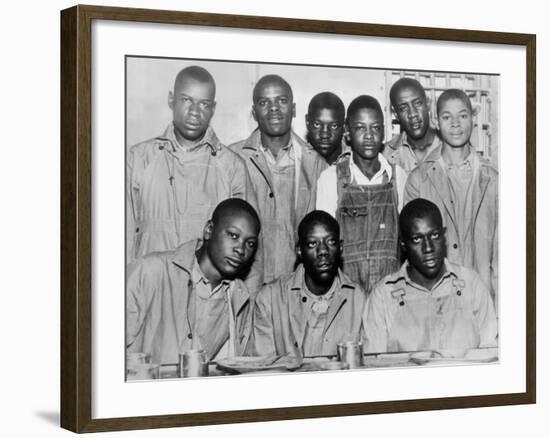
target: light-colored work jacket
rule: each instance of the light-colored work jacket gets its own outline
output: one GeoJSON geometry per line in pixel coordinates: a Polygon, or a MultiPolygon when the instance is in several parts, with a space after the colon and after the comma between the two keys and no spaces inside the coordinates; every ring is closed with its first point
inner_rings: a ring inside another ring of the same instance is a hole
{"type": "Polygon", "coordinates": [[[264,264],[264,282],[267,283],[294,270],[296,258],[295,252],[296,232],[298,224],[307,213],[315,209],[317,181],[321,172],[328,166],[324,159],[309,145],[292,132],[291,138],[295,169],[294,213],[285,223],[281,222],[278,211],[284,203],[291,202],[275,192],[270,171],[264,153],[261,149],[261,134],[257,128],[249,138],[228,147],[244,158],[256,195],[262,227],[264,264]]]}
{"type": "MultiPolygon", "coordinates": [[[[284,355],[289,354],[301,357],[303,353],[304,336],[306,332],[310,306],[308,294],[304,291],[304,269],[301,263],[294,272],[263,287],[257,295],[254,308],[253,325],[253,337],[255,353],[259,355],[284,355]]],[[[348,338],[359,339],[363,336],[362,323],[361,319],[366,300],[366,294],[361,288],[350,280],[340,269],[335,279],[336,288],[329,302],[322,338],[322,348],[319,355],[335,355],[337,351],[337,344],[341,341],[348,338]]]]}
{"type": "Polygon", "coordinates": [[[133,262],[128,269],[126,297],[126,345],[128,352],[151,352],[153,363],[177,363],[179,353],[194,348],[203,348],[209,359],[213,358],[230,338],[230,320],[233,327],[234,338],[233,345],[229,350],[238,355],[242,353],[249,340],[251,331],[251,317],[250,296],[247,289],[241,280],[226,281],[222,286],[224,290],[224,299],[217,299],[207,316],[211,322],[202,325],[210,327],[206,333],[195,333],[195,300],[191,277],[196,250],[200,247],[201,241],[190,241],[180,246],[176,250],[150,254],[133,262]]]}
{"type": "MultiPolygon", "coordinates": [[[[127,225],[127,263],[150,252],[170,250],[189,240],[202,238],[205,225],[218,203],[225,199],[234,197],[245,199],[257,210],[257,202],[245,164],[239,156],[220,143],[213,130],[209,127],[201,143],[191,150],[184,150],[177,146],[173,125],[170,125],[163,135],[134,146],[130,150],[127,157],[127,209],[126,213],[127,225]]],[[[246,278],[247,284],[252,292],[257,291],[263,282],[262,254],[258,251],[250,273],[246,278]]]]}
{"type": "Polygon", "coordinates": [[[475,171],[472,183],[472,221],[468,224],[458,224],[451,195],[447,173],[440,163],[441,157],[441,147],[436,149],[415,169],[409,175],[404,193],[404,205],[415,198],[425,198],[435,203],[440,209],[446,229],[447,257],[450,261],[459,265],[474,269],[479,275],[489,289],[496,305],[498,286],[498,217],[499,209],[498,172],[485,160],[478,156],[472,148],[470,154],[475,171]],[[459,227],[466,231],[462,237],[459,233],[459,227]]]}
{"type": "Polygon", "coordinates": [[[446,261],[445,266],[446,272],[430,291],[410,280],[407,270],[408,262],[404,263],[400,270],[384,278],[374,289],[368,299],[364,317],[364,322],[366,341],[366,351],[370,353],[438,350],[462,350],[483,347],[492,347],[497,345],[497,322],[491,298],[488,290],[476,272],[446,261]]]}

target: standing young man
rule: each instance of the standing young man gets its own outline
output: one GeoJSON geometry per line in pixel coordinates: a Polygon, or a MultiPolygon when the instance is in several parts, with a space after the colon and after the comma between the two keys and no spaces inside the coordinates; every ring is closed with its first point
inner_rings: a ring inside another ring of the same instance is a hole
{"type": "MultiPolygon", "coordinates": [[[[255,207],[256,202],[247,171],[242,159],[220,142],[210,125],[216,106],[215,98],[216,86],[213,78],[209,72],[200,66],[190,66],[180,71],[176,77],[173,90],[169,92],[168,103],[173,115],[173,121],[162,135],[132,147],[127,156],[127,262],[154,251],[170,250],[189,240],[200,238],[204,224],[220,201],[232,197],[246,199],[255,207]]],[[[247,280],[252,289],[256,289],[262,282],[261,267],[255,265],[247,280]]]]}
{"type": "Polygon", "coordinates": [[[316,191],[316,183],[320,173],[328,166],[323,158],[292,131],[292,120],[295,116],[295,107],[292,90],[288,82],[278,75],[268,75],[261,78],[254,87],[253,96],[252,115],[259,126],[247,139],[234,144],[229,147],[244,159],[251,178],[258,202],[258,209],[262,224],[264,264],[264,279],[266,283],[293,271],[295,262],[295,237],[297,225],[304,216],[315,207],[316,191]]]}
{"type": "Polygon", "coordinates": [[[408,174],[428,156],[430,152],[441,144],[435,130],[430,125],[430,117],[428,103],[424,88],[416,79],[404,77],[394,83],[390,91],[390,99],[392,108],[398,119],[403,133],[394,137],[385,144],[384,155],[389,162],[401,166],[408,174]]]}

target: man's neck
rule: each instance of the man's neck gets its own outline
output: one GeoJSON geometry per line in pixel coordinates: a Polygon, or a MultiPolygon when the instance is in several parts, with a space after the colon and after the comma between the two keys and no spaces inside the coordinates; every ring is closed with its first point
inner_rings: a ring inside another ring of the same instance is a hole
{"type": "Polygon", "coordinates": [[[279,151],[288,145],[290,141],[291,137],[291,131],[281,136],[274,136],[276,137],[266,135],[262,132],[260,133],[261,137],[261,142],[264,147],[269,149],[275,158],[278,156],[279,151]]]}
{"type": "Polygon", "coordinates": [[[442,268],[438,274],[435,277],[431,278],[424,276],[414,269],[413,270],[410,264],[408,265],[407,270],[410,279],[415,283],[425,288],[426,290],[431,291],[433,288],[440,280],[446,272],[446,267],[444,263],[442,268]]]}
{"type": "Polygon", "coordinates": [[[340,146],[334,150],[331,154],[331,155],[326,158],[327,163],[330,165],[332,165],[342,153],[342,147],[340,146]]]}
{"type": "Polygon", "coordinates": [[[429,127],[426,132],[424,136],[418,139],[413,139],[407,135],[407,142],[413,150],[421,152],[425,151],[433,142],[436,134],[434,130],[429,127]]]}
{"type": "Polygon", "coordinates": [[[313,294],[317,296],[322,296],[326,294],[330,290],[332,286],[334,281],[327,283],[318,283],[313,280],[306,272],[304,275],[306,285],[309,291],[313,294]]]}
{"type": "Polygon", "coordinates": [[[183,149],[188,150],[192,149],[200,144],[203,140],[206,133],[206,132],[199,138],[194,140],[190,140],[185,138],[177,129],[178,128],[174,127],[174,132],[176,140],[179,143],[177,144],[183,148],[183,149]]]}
{"type": "Polygon", "coordinates": [[[444,142],[441,150],[441,154],[444,161],[448,164],[452,165],[456,165],[464,162],[470,153],[469,143],[461,147],[453,147],[444,142]]]}
{"type": "Polygon", "coordinates": [[[379,160],[378,156],[370,160],[364,159],[357,155],[358,154],[353,153],[353,160],[354,162],[364,175],[365,175],[370,179],[379,172],[381,168],[381,164],[379,160]]]}

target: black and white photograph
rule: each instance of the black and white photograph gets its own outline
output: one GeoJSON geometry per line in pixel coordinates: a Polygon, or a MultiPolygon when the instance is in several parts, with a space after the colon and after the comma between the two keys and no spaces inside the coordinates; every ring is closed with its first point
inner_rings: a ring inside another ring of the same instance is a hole
{"type": "Polygon", "coordinates": [[[499,187],[500,75],[495,73],[357,67],[353,65],[315,65],[127,55],[125,59],[125,242],[125,359],[126,381],[312,372],[344,372],[402,367],[415,368],[499,364],[499,187]]]}

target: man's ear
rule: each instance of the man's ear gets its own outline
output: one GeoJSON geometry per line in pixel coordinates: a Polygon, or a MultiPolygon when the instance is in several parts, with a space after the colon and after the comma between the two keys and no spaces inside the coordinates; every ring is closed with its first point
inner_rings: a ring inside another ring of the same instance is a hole
{"type": "Polygon", "coordinates": [[[478,102],[473,102],[472,105],[472,116],[473,118],[477,117],[480,113],[482,108],[480,103],[478,102]]]}
{"type": "Polygon", "coordinates": [[[296,105],[293,101],[292,108],[292,117],[295,118],[296,116],[296,105]]]}
{"type": "Polygon", "coordinates": [[[307,128],[309,128],[309,122],[310,124],[309,118],[309,114],[306,113],[305,118],[305,123],[307,128]]]}
{"type": "Polygon", "coordinates": [[[296,243],[295,250],[296,254],[298,259],[301,260],[302,256],[302,252],[299,243],[296,243]]]}
{"type": "Polygon", "coordinates": [[[399,239],[399,243],[402,251],[405,255],[406,253],[406,247],[405,242],[401,239],[399,239]]]}
{"type": "Polygon", "coordinates": [[[258,121],[256,113],[254,106],[254,104],[251,108],[251,114],[253,118],[256,122],[258,121]]]}
{"type": "Polygon", "coordinates": [[[339,242],[339,248],[340,256],[343,252],[343,242],[342,238],[339,242]]]}
{"type": "Polygon", "coordinates": [[[344,123],[344,137],[345,141],[349,144],[351,142],[350,135],[349,126],[346,120],[344,123]]]}
{"type": "Polygon", "coordinates": [[[211,239],[213,231],[214,224],[213,224],[212,220],[208,220],[203,230],[203,240],[205,240],[206,241],[211,239]]]}
{"type": "Polygon", "coordinates": [[[168,98],[168,105],[171,110],[173,110],[174,104],[174,96],[173,91],[169,91],[168,98]]]}

